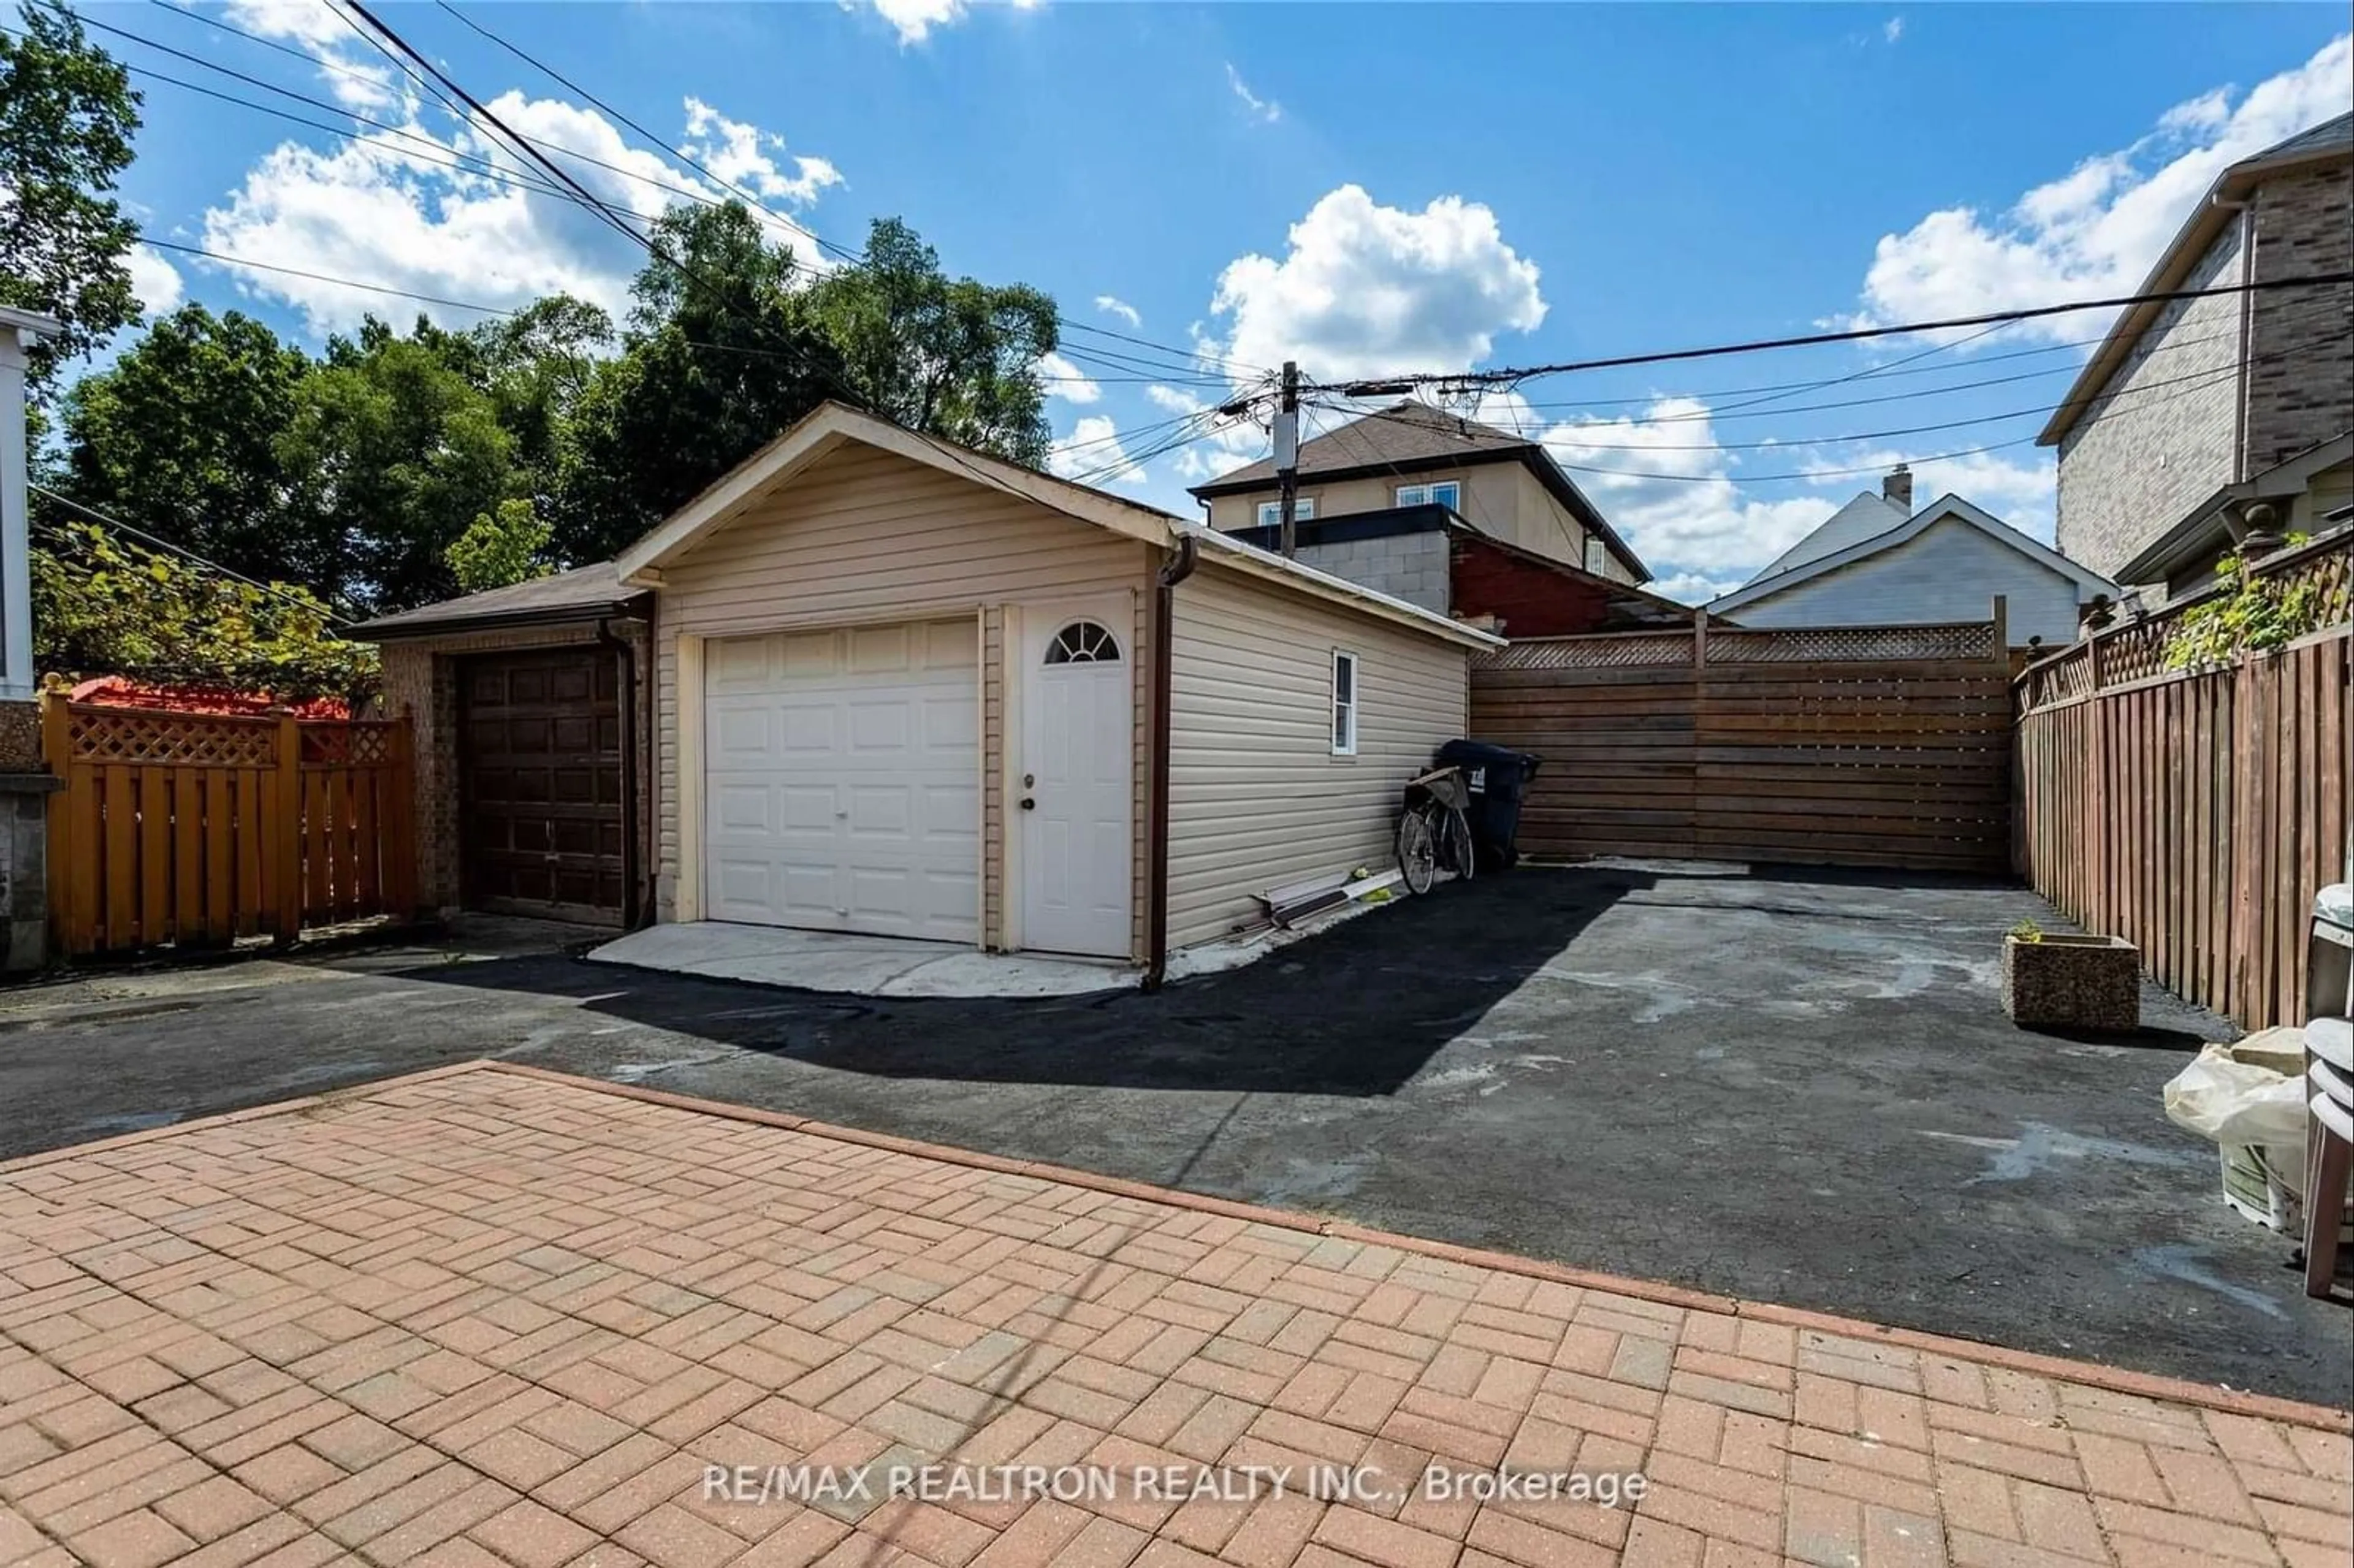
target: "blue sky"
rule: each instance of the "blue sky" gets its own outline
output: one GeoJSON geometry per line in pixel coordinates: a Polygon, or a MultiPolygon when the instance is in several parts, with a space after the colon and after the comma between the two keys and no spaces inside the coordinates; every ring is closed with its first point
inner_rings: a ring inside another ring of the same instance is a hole
{"type": "MultiPolygon", "coordinates": [[[[1542,363],[1802,332],[1826,322],[1898,322],[2129,291],[2222,164],[2349,107],[2354,74],[2344,5],[1600,5],[990,4],[454,4],[460,10],[766,202],[779,218],[854,249],[873,216],[906,217],[958,271],[1046,288],[1074,323],[1159,345],[1070,332],[1053,408],[1065,471],[1190,514],[1184,485],[1263,451],[1263,432],[1186,417],[1255,369],[1295,355],[1311,377],[1542,363]]],[[[619,304],[641,251],[555,199],[417,160],[489,150],[317,0],[171,1],[279,43],[278,51],[153,4],[116,0],[87,17],[405,129],[400,141],[111,34],[96,36],[127,62],[337,126],[309,129],[142,75],[147,122],[124,190],[156,239],[458,301],[511,306],[557,286],[619,304]]],[[[2031,436],[2106,321],[2078,315],[1954,344],[1914,339],[1537,381],[1476,411],[1544,438],[1674,592],[1734,585],[1831,510],[1896,457],[2041,537],[2052,530],[2049,454],[2029,446],[1923,461],[2031,436]]],[[[527,134],[634,173],[569,163],[599,194],[648,214],[702,179],[442,7],[393,3],[385,19],[527,134]]],[[[415,303],[159,250],[137,269],[148,303],[239,304],[311,344],[371,309],[406,320],[415,303]]]]}

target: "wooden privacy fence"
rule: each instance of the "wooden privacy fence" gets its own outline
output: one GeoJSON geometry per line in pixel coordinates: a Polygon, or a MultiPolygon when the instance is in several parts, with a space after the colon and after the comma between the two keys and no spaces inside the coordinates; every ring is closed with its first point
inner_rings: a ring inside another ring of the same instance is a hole
{"type": "Polygon", "coordinates": [[[2010,699],[1999,599],[1992,623],[1774,630],[1696,629],[1519,641],[1473,662],[1470,716],[1475,736],[1537,754],[1543,761],[1522,810],[1520,842],[1526,852],[1561,855],[1624,854],[2003,873],[2009,868],[2010,699]]]}
{"type": "Polygon", "coordinates": [[[408,915],[415,904],[410,743],[408,722],[321,721],[177,714],[74,704],[52,696],[44,703],[44,751],[49,768],[65,782],[49,805],[48,867],[51,916],[58,950],[67,957],[178,944],[217,943],[263,934],[290,939],[304,927],[380,914],[408,915]]]}
{"type": "Polygon", "coordinates": [[[2349,577],[2354,549],[2344,536],[2268,561],[2263,571],[2309,576],[2322,586],[2325,629],[2274,652],[2243,657],[2226,666],[2168,672],[2162,660],[2179,612],[2123,625],[2031,667],[2019,679],[2020,812],[2016,867],[2042,895],[2085,927],[2137,942],[2147,973],[2176,992],[2253,1029],[2303,1022],[2305,942],[2318,887],[2345,877],[2349,844],[2349,577]]]}

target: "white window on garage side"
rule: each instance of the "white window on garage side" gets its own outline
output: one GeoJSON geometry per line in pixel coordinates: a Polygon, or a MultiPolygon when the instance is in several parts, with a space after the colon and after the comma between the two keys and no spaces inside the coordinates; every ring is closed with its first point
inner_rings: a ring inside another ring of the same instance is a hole
{"type": "MultiPolygon", "coordinates": [[[[1280,501],[1258,503],[1257,514],[1259,526],[1278,526],[1281,520],[1280,501]]],[[[1295,522],[1312,520],[1316,517],[1315,500],[1311,497],[1296,498],[1294,513],[1295,522]]]]}
{"type": "Polygon", "coordinates": [[[1336,649],[1332,655],[1331,696],[1331,751],[1333,756],[1354,756],[1357,751],[1358,727],[1358,660],[1355,654],[1336,649]]]}
{"type": "Polygon", "coordinates": [[[1460,513],[1460,485],[1458,482],[1434,482],[1399,485],[1395,491],[1395,504],[1400,508],[1429,504],[1439,504],[1460,513]]]}

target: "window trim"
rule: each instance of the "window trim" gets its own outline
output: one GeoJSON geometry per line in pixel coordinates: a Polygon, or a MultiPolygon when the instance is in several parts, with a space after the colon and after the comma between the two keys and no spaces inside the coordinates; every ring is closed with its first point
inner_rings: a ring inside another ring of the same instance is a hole
{"type": "Polygon", "coordinates": [[[1460,515],[1462,498],[1462,482],[1458,479],[1398,483],[1394,489],[1394,504],[1398,507],[1426,504],[1443,504],[1460,515]],[[1443,486],[1454,491],[1454,499],[1450,502],[1438,502],[1435,493],[1443,486]],[[1409,501],[1405,498],[1408,492],[1421,492],[1421,500],[1409,501]]]}
{"type": "Polygon", "coordinates": [[[1328,733],[1331,757],[1352,758],[1358,755],[1362,701],[1362,662],[1355,652],[1336,647],[1331,651],[1328,733]],[[1347,694],[1344,700],[1341,690],[1341,673],[1344,663],[1348,672],[1347,694]],[[1342,738],[1344,718],[1346,739],[1342,738]]]}
{"type": "MultiPolygon", "coordinates": [[[[1280,526],[1280,501],[1261,501],[1256,504],[1257,527],[1280,526]]],[[[1303,495],[1295,498],[1294,522],[1313,521],[1316,515],[1315,497],[1303,495]]]]}

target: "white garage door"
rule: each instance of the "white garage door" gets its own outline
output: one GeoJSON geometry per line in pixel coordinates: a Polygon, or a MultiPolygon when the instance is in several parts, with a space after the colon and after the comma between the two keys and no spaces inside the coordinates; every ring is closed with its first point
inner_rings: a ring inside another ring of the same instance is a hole
{"type": "Polygon", "coordinates": [[[980,778],[976,627],[970,620],[714,641],[705,654],[706,858],[709,918],[972,943],[978,939],[980,778]]]}

